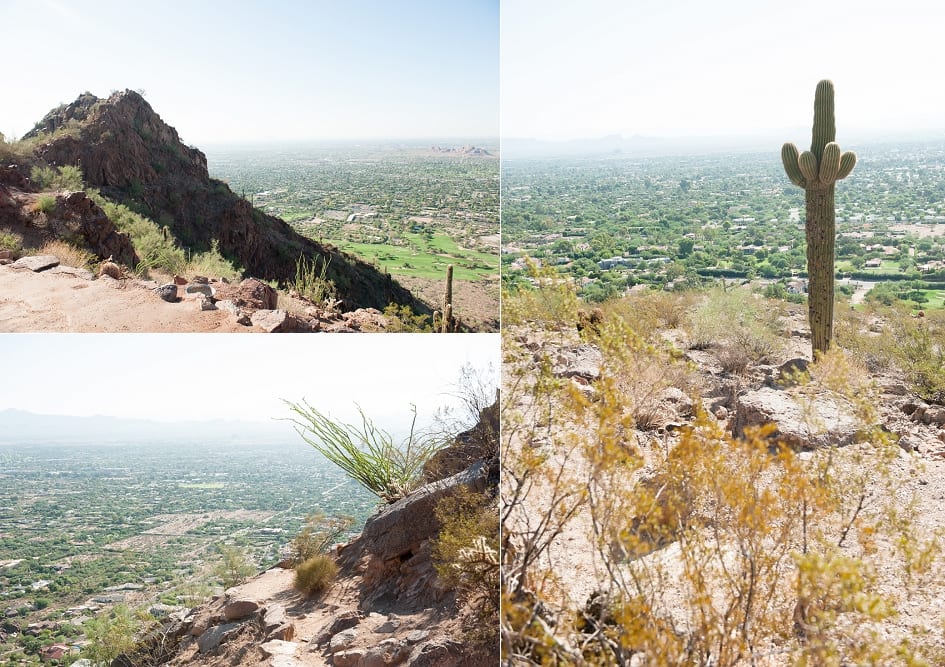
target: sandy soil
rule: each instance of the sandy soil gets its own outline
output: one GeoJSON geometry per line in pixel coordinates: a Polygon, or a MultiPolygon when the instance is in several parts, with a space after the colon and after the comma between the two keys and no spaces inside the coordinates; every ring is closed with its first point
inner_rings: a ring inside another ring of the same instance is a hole
{"type": "Polygon", "coordinates": [[[8,265],[0,267],[0,332],[225,332],[230,333],[261,332],[258,328],[241,326],[225,311],[200,311],[194,301],[184,300],[178,303],[169,303],[162,300],[145,287],[134,281],[87,280],[67,275],[44,272],[37,273],[27,270],[15,270],[8,265]]]}
{"type": "MultiPolygon", "coordinates": [[[[455,313],[463,322],[480,332],[498,332],[499,314],[499,278],[475,281],[460,281],[454,280],[453,297],[455,313]]],[[[445,291],[445,279],[426,279],[411,277],[397,276],[398,282],[434,308],[441,309],[445,291]]]]}

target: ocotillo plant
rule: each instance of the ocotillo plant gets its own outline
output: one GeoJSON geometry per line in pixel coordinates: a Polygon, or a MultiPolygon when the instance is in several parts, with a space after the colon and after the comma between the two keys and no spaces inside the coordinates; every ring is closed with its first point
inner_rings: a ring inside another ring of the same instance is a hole
{"type": "Polygon", "coordinates": [[[854,167],[856,159],[854,152],[841,152],[835,138],[834,95],[833,83],[824,79],[816,86],[811,149],[799,154],[794,143],[785,143],[782,149],[782,162],[790,181],[806,190],[806,224],[807,258],[809,283],[808,290],[809,319],[811,328],[813,353],[824,352],[829,348],[832,337],[834,290],[835,208],[834,200],[835,182],[846,177],[854,167]]]}

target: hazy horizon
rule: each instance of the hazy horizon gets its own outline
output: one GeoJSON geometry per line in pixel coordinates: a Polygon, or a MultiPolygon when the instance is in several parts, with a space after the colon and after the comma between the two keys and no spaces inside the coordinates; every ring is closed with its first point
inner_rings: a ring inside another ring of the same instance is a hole
{"type": "Polygon", "coordinates": [[[457,405],[454,395],[464,364],[498,373],[499,343],[498,334],[466,334],[459,336],[400,334],[251,336],[247,335],[131,334],[21,334],[0,337],[0,355],[6,360],[5,373],[17,381],[0,384],[0,406],[42,415],[148,420],[160,423],[194,423],[218,420],[263,424],[292,415],[284,401],[307,401],[324,413],[347,422],[359,422],[357,405],[380,427],[392,432],[409,427],[412,403],[422,419],[429,419],[440,406],[457,405]]]}

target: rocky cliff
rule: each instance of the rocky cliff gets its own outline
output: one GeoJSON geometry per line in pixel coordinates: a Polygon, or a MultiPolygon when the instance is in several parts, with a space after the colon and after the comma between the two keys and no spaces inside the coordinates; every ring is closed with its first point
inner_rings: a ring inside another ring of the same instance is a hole
{"type": "Polygon", "coordinates": [[[225,183],[209,177],[205,154],[182,143],[176,130],[164,122],[141,95],[128,89],[102,100],[88,93],[48,113],[25,138],[36,141],[36,156],[52,166],[74,165],[81,168],[86,184],[100,189],[106,197],[140,211],[167,228],[182,245],[196,252],[208,250],[215,239],[222,253],[255,277],[286,282],[294,277],[300,255],[327,267],[326,277],[333,281],[346,308],[372,307],[382,309],[391,302],[411,305],[417,312],[430,313],[405,288],[375,268],[330,246],[319,244],[300,235],[280,219],[253,208],[250,203],[233,193],[225,183]]]}
{"type": "MultiPolygon", "coordinates": [[[[165,619],[150,632],[134,657],[121,656],[112,664],[129,665],[145,664],[177,666],[199,664],[213,667],[227,665],[371,667],[490,667],[498,663],[498,618],[483,619],[475,599],[470,600],[442,579],[435,565],[434,546],[442,527],[433,509],[444,499],[470,490],[494,498],[498,483],[498,402],[482,411],[478,425],[457,437],[426,470],[429,483],[370,517],[360,536],[333,551],[341,572],[332,586],[320,597],[307,599],[292,588],[293,570],[279,566],[262,573],[201,606],[165,619]]],[[[495,509],[494,499],[487,505],[495,509]]]]}

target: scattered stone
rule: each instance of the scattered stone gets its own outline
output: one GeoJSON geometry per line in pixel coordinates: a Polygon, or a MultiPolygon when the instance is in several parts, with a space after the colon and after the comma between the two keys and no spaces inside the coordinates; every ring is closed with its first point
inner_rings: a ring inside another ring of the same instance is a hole
{"type": "Polygon", "coordinates": [[[202,276],[194,276],[191,282],[200,285],[209,285],[209,278],[202,276]]]}
{"type": "Polygon", "coordinates": [[[920,453],[922,443],[920,439],[914,436],[906,434],[901,437],[898,442],[899,447],[904,451],[909,453],[913,452],[920,453]]]}
{"type": "Polygon", "coordinates": [[[579,376],[589,380],[597,380],[600,376],[600,369],[602,361],[602,356],[600,350],[591,344],[584,344],[574,346],[558,348],[552,356],[553,362],[553,374],[560,377],[568,377],[579,376]]]}
{"type": "Polygon", "coordinates": [[[462,662],[463,653],[461,646],[454,642],[439,642],[428,644],[422,647],[419,653],[410,663],[410,667],[458,667],[462,662]]]}
{"type": "Polygon", "coordinates": [[[201,294],[197,297],[196,302],[199,311],[210,311],[217,310],[216,306],[210,298],[205,295],[201,294]]]}
{"type": "Polygon", "coordinates": [[[291,641],[295,636],[296,631],[294,623],[287,622],[280,625],[267,634],[267,640],[278,640],[291,641]]]}
{"type": "Polygon", "coordinates": [[[345,650],[334,653],[332,657],[332,664],[336,667],[354,667],[358,666],[365,653],[363,649],[356,649],[352,650],[345,650]]]}
{"type": "Polygon", "coordinates": [[[288,622],[288,618],[284,606],[276,604],[268,607],[265,612],[263,619],[263,623],[266,631],[270,631],[288,622]]]}
{"type": "Polygon", "coordinates": [[[406,638],[405,638],[408,644],[416,644],[421,642],[425,640],[429,635],[429,631],[423,630],[415,630],[407,634],[406,638]]]}
{"type": "Polygon", "coordinates": [[[399,628],[401,624],[401,620],[396,618],[391,618],[381,625],[374,629],[374,633],[393,633],[399,628]]]}
{"type": "Polygon", "coordinates": [[[736,398],[736,413],[734,429],[736,435],[743,435],[746,427],[774,423],[777,429],[773,437],[796,449],[809,449],[835,445],[844,445],[853,442],[859,427],[857,419],[851,410],[824,393],[808,403],[802,403],[800,399],[790,392],[764,387],[758,390],[748,392],[736,398]]]}
{"type": "Polygon", "coordinates": [[[809,360],[802,358],[794,358],[783,363],[778,368],[776,383],[783,387],[797,385],[796,376],[800,374],[808,372],[809,360]]]}
{"type": "Polygon", "coordinates": [[[356,639],[358,635],[357,630],[353,628],[348,628],[337,633],[329,640],[329,652],[333,654],[349,647],[356,639]]]}
{"type": "Polygon", "coordinates": [[[729,412],[727,408],[723,405],[718,405],[715,409],[713,413],[717,420],[721,421],[725,421],[729,416],[729,412]]]}
{"type": "Polygon", "coordinates": [[[11,259],[4,258],[0,258],[0,265],[11,265],[14,261],[11,259]]]}
{"type": "Polygon", "coordinates": [[[405,661],[409,656],[411,652],[410,648],[400,640],[391,638],[381,642],[373,649],[369,651],[362,657],[358,663],[358,667],[391,667],[405,661]]]}
{"type": "Polygon", "coordinates": [[[197,641],[199,652],[203,654],[211,651],[225,641],[228,636],[236,632],[240,627],[240,623],[229,623],[223,625],[214,627],[209,629],[198,637],[197,641]]]}
{"type": "Polygon", "coordinates": [[[185,287],[184,292],[186,296],[203,295],[207,297],[214,297],[215,291],[209,284],[192,284],[185,287]]]}
{"type": "Polygon", "coordinates": [[[669,387],[661,392],[659,399],[661,402],[669,405],[673,408],[677,417],[691,417],[693,414],[693,401],[685,392],[675,387],[669,387]]]}
{"type": "Polygon", "coordinates": [[[223,609],[223,615],[226,620],[236,620],[245,618],[258,610],[259,606],[257,602],[249,599],[239,599],[228,602],[223,609]]]}
{"type": "Polygon", "coordinates": [[[183,277],[176,274],[173,278],[173,283],[176,285],[185,285],[189,282],[183,277]]]}
{"type": "Polygon", "coordinates": [[[333,617],[314,635],[311,642],[314,646],[318,646],[328,642],[335,635],[341,631],[354,627],[359,624],[363,616],[360,612],[351,610],[344,612],[333,617]]]}
{"type": "Polygon", "coordinates": [[[927,424],[945,425],[945,407],[936,405],[937,406],[931,406],[927,409],[925,411],[922,417],[922,421],[927,424]]]}
{"type": "Polygon", "coordinates": [[[268,656],[272,657],[277,655],[290,656],[295,654],[300,645],[294,642],[279,640],[271,640],[260,645],[260,649],[268,656]]]}
{"type": "Polygon", "coordinates": [[[250,317],[251,323],[269,333],[282,333],[291,331],[294,326],[294,319],[287,311],[279,309],[280,310],[256,310],[250,317]]]}
{"type": "Polygon", "coordinates": [[[153,290],[162,300],[173,303],[178,301],[177,286],[172,283],[168,283],[153,290]]]}
{"type": "Polygon", "coordinates": [[[13,262],[12,267],[15,269],[28,269],[37,272],[43,271],[59,265],[60,261],[56,256],[50,255],[39,255],[23,257],[13,262]]]}
{"type": "Polygon", "coordinates": [[[48,270],[48,273],[53,274],[60,274],[82,279],[85,280],[93,280],[95,276],[91,271],[81,268],[59,265],[48,270]]]}
{"type": "Polygon", "coordinates": [[[3,249],[5,250],[0,250],[0,260],[15,260],[13,251],[8,249],[3,249]]]}

